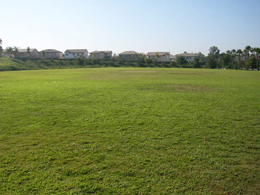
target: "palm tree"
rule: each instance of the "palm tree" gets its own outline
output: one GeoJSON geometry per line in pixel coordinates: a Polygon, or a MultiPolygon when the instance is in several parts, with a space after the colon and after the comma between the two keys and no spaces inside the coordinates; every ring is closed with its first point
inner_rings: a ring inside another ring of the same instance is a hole
{"type": "Polygon", "coordinates": [[[238,54],[238,58],[239,62],[238,65],[238,69],[242,68],[240,66],[241,54],[243,54],[242,50],[240,49],[238,49],[236,53],[238,54]]]}
{"type": "Polygon", "coordinates": [[[234,63],[236,56],[236,50],[234,49],[231,50],[232,63],[233,69],[234,67],[234,63]]]}
{"type": "Polygon", "coordinates": [[[259,58],[260,48],[254,48],[256,53],[257,65],[256,66],[258,71],[259,69],[259,58]]]}
{"type": "Polygon", "coordinates": [[[247,45],[249,46],[246,46],[245,50],[244,50],[246,55],[247,61],[249,58],[249,53],[251,50],[251,46],[247,45]]]}

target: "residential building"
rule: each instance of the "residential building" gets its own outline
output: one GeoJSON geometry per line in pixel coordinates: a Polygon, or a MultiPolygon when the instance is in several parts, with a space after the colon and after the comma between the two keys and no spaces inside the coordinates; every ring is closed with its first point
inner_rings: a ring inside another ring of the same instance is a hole
{"type": "Polygon", "coordinates": [[[50,59],[59,59],[63,58],[63,56],[62,52],[54,49],[48,49],[44,50],[41,50],[43,51],[39,52],[40,57],[42,58],[45,57],[43,58],[50,59]],[[43,52],[44,52],[44,56],[43,57],[43,52]]]}
{"type": "Polygon", "coordinates": [[[1,56],[4,57],[13,57],[13,55],[6,54],[6,49],[3,49],[1,53],[1,56]]]}
{"type": "Polygon", "coordinates": [[[39,53],[37,49],[33,48],[29,49],[29,53],[28,54],[28,49],[20,49],[19,47],[17,57],[20,58],[26,58],[30,57],[33,58],[39,58],[39,54],[37,53],[39,53]]]}
{"type": "Polygon", "coordinates": [[[91,51],[89,58],[92,59],[111,59],[112,57],[112,51],[93,51],[92,53],[91,51]]]}
{"type": "Polygon", "coordinates": [[[64,52],[65,56],[66,59],[81,58],[88,58],[88,50],[86,49],[69,49],[64,52]]]}
{"type": "Polygon", "coordinates": [[[119,57],[123,60],[121,61],[139,61],[137,60],[141,59],[141,54],[134,51],[124,51],[126,52],[119,53],[119,57]]]}
{"type": "Polygon", "coordinates": [[[184,52],[185,53],[180,54],[177,54],[175,55],[177,59],[178,56],[182,56],[186,58],[185,59],[188,61],[194,61],[195,57],[197,57],[197,54],[184,52]]]}
{"type": "Polygon", "coordinates": [[[175,61],[176,60],[176,56],[174,55],[170,55],[170,61],[175,61]]]}
{"type": "Polygon", "coordinates": [[[148,52],[147,57],[148,55],[148,59],[153,59],[159,62],[171,61],[170,60],[170,52],[148,52]]]}

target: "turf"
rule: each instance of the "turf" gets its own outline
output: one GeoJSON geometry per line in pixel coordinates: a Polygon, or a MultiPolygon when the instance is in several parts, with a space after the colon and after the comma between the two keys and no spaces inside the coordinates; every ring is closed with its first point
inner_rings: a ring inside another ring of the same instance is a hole
{"type": "Polygon", "coordinates": [[[259,178],[260,142],[260,72],[248,71],[193,69],[121,68],[97,68],[99,69],[47,70],[11,72],[0,72],[0,194],[163,194],[258,194],[260,190],[259,178]]]}

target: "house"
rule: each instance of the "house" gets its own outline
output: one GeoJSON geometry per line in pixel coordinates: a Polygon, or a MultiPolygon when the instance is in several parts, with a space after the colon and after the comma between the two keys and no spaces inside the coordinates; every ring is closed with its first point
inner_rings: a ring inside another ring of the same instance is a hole
{"type": "Polygon", "coordinates": [[[10,55],[6,53],[6,49],[3,49],[1,53],[1,57],[13,57],[13,55],[10,55]]]}
{"type": "Polygon", "coordinates": [[[112,57],[112,51],[93,51],[92,53],[91,51],[89,58],[92,59],[111,59],[112,57]]]}
{"type": "Polygon", "coordinates": [[[65,57],[66,59],[81,58],[88,58],[88,50],[86,49],[68,49],[63,53],[65,53],[65,57]]]}
{"type": "Polygon", "coordinates": [[[137,60],[141,59],[141,54],[134,51],[124,51],[126,52],[119,53],[119,57],[123,60],[121,61],[139,61],[137,60]]]}
{"type": "Polygon", "coordinates": [[[63,58],[63,56],[62,52],[54,49],[48,49],[44,50],[43,49],[40,53],[39,51],[39,54],[41,58],[52,59],[59,59],[63,58]],[[44,57],[43,55],[44,52],[44,57]]]}
{"type": "Polygon", "coordinates": [[[150,59],[153,59],[160,62],[170,61],[170,52],[148,52],[147,56],[149,60],[150,59]]]}
{"type": "Polygon", "coordinates": [[[194,61],[194,60],[197,56],[197,54],[184,52],[185,53],[179,54],[174,55],[176,56],[176,59],[179,55],[180,56],[186,57],[184,58],[188,61],[194,61]]]}
{"type": "Polygon", "coordinates": [[[170,55],[170,61],[175,61],[176,60],[176,56],[174,55],[170,55]]]}
{"type": "Polygon", "coordinates": [[[17,57],[20,58],[26,58],[30,57],[33,58],[39,58],[39,54],[37,53],[39,53],[37,49],[33,48],[29,49],[29,53],[28,54],[28,49],[20,49],[19,47],[17,57]]]}

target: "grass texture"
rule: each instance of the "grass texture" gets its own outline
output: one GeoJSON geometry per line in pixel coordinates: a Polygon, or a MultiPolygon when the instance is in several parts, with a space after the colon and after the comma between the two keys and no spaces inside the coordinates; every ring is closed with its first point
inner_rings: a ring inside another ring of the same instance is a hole
{"type": "Polygon", "coordinates": [[[0,194],[191,194],[257,194],[260,190],[260,151],[260,100],[260,72],[248,71],[142,68],[91,68],[93,69],[43,70],[7,72],[0,72],[0,194]]]}

